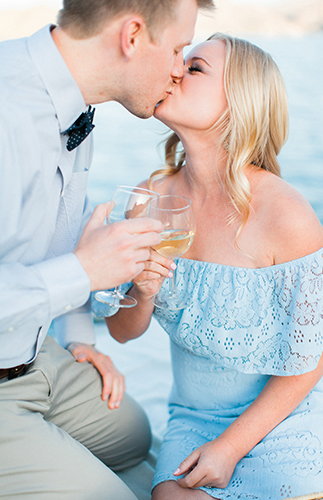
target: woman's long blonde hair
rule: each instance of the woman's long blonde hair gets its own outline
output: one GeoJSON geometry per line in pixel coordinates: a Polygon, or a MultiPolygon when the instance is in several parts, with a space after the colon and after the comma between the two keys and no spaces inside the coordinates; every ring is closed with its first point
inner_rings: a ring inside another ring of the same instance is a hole
{"type": "MultiPolygon", "coordinates": [[[[250,185],[243,171],[244,165],[253,164],[280,177],[280,167],[277,160],[277,156],[286,140],[288,133],[288,110],[286,90],[282,77],[277,66],[271,56],[258,47],[247,41],[217,32],[207,40],[220,40],[225,44],[226,54],[224,72],[224,88],[227,101],[227,109],[213,127],[220,131],[222,143],[228,154],[225,184],[235,210],[229,222],[234,222],[239,215],[241,223],[236,235],[237,238],[247,221],[250,209],[249,205],[251,200],[250,185]]],[[[180,140],[176,134],[172,133],[166,141],[165,148],[166,167],[155,171],[150,178],[150,186],[157,177],[172,175],[179,171],[185,163],[185,152],[179,148],[180,140]]]]}

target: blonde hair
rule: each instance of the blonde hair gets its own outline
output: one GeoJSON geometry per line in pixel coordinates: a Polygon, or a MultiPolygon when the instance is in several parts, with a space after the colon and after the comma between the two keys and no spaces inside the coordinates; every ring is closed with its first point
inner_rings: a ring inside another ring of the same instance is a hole
{"type": "MultiPolygon", "coordinates": [[[[235,244],[238,236],[249,218],[251,196],[249,183],[243,171],[244,166],[251,164],[280,176],[280,168],[277,157],[288,136],[288,110],[286,90],[282,77],[277,66],[271,56],[258,47],[247,41],[217,32],[207,40],[220,40],[225,46],[224,89],[227,101],[227,109],[213,127],[220,132],[222,144],[228,153],[225,185],[235,210],[229,220],[232,224],[239,215],[241,223],[236,235],[235,244]]],[[[176,134],[172,133],[166,142],[165,147],[166,167],[155,171],[149,179],[150,186],[157,177],[172,175],[179,171],[185,163],[185,152],[179,149],[180,140],[176,134]]]]}
{"type": "MultiPolygon", "coordinates": [[[[74,38],[79,39],[91,37],[99,33],[107,21],[117,16],[129,13],[136,14],[142,16],[147,26],[152,40],[154,40],[156,33],[160,30],[165,27],[168,22],[174,18],[175,10],[179,0],[74,0],[63,0],[63,8],[59,11],[58,22],[61,28],[67,30],[74,38]]],[[[198,7],[207,10],[211,10],[215,9],[213,0],[196,0],[198,7]]]]}

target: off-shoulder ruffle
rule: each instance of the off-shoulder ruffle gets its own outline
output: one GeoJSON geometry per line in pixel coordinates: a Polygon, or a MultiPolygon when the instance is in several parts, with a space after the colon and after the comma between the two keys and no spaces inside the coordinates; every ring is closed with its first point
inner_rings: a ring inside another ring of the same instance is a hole
{"type": "Polygon", "coordinates": [[[192,296],[193,301],[190,307],[176,313],[156,308],[154,314],[174,342],[182,348],[196,355],[212,359],[221,366],[247,373],[256,373],[272,375],[297,375],[313,370],[316,366],[323,350],[323,249],[314,253],[288,263],[257,269],[233,267],[186,259],[177,259],[176,281],[178,290],[187,290],[192,296]]]}

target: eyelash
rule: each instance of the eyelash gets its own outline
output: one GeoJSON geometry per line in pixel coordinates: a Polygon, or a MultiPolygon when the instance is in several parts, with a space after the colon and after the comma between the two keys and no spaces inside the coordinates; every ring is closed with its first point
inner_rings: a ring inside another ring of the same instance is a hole
{"type": "Polygon", "coordinates": [[[196,66],[189,66],[188,69],[189,73],[197,72],[201,72],[202,74],[202,70],[199,66],[195,65],[196,66]]]}

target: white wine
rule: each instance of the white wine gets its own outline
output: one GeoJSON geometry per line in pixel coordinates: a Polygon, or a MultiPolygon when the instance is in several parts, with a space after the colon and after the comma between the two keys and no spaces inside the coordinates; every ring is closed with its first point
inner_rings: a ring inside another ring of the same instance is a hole
{"type": "Polygon", "coordinates": [[[193,241],[195,235],[195,231],[182,230],[171,229],[173,230],[167,230],[160,233],[162,238],[161,243],[153,247],[159,254],[167,258],[172,259],[179,257],[186,253],[190,247],[193,241]]]}

